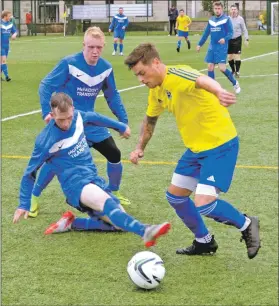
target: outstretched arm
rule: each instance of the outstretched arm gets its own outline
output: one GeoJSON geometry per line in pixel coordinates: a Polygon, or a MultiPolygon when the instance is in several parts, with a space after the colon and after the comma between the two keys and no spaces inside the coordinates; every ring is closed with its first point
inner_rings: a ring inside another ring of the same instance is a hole
{"type": "Polygon", "coordinates": [[[144,150],[147,144],[151,138],[154,132],[155,127],[158,119],[158,116],[154,117],[149,117],[151,116],[146,115],[141,125],[139,140],[135,150],[130,154],[130,161],[135,164],[138,164],[138,160],[144,156],[144,150]]]}

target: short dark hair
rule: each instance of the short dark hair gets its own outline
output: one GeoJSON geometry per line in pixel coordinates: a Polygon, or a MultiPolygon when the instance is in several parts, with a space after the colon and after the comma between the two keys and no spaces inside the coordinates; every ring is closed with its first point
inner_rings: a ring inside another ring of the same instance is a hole
{"type": "Polygon", "coordinates": [[[232,8],[237,8],[238,10],[238,7],[234,4],[233,4],[229,7],[232,8]]]}
{"type": "Polygon", "coordinates": [[[183,11],[184,13],[184,9],[180,9],[179,12],[183,11]]]}
{"type": "Polygon", "coordinates": [[[138,63],[141,61],[144,65],[150,64],[153,60],[153,59],[158,58],[160,61],[160,57],[155,45],[154,45],[150,43],[143,43],[139,45],[129,54],[124,63],[131,69],[138,63]]]}
{"type": "Polygon", "coordinates": [[[223,9],[223,3],[221,1],[217,1],[213,3],[213,6],[221,6],[223,9]]]}
{"type": "Polygon", "coordinates": [[[52,95],[50,102],[51,109],[53,112],[56,108],[57,109],[61,112],[67,112],[69,108],[73,106],[73,102],[72,98],[68,95],[62,92],[60,92],[52,95]]]}

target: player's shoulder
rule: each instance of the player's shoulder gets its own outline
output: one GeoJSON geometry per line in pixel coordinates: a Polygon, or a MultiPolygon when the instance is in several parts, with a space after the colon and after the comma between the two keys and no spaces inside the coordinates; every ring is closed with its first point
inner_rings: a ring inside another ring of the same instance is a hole
{"type": "Polygon", "coordinates": [[[190,76],[192,75],[193,77],[197,75],[198,75],[202,74],[197,70],[188,65],[169,65],[171,66],[167,66],[168,70],[168,74],[172,74],[178,76],[186,76],[184,77],[190,76]]]}
{"type": "Polygon", "coordinates": [[[67,56],[62,59],[62,61],[64,61],[68,63],[69,64],[73,63],[77,63],[80,62],[80,61],[83,56],[82,52],[77,52],[79,53],[75,53],[67,56]]]}
{"type": "Polygon", "coordinates": [[[53,132],[55,123],[54,120],[51,120],[43,129],[36,138],[36,139],[35,143],[37,148],[44,150],[44,149],[49,147],[53,141],[53,136],[54,136],[53,132]]]}
{"type": "Polygon", "coordinates": [[[98,61],[98,67],[101,67],[106,69],[110,69],[111,68],[112,70],[112,64],[108,61],[105,59],[101,57],[100,57],[98,61]]]}

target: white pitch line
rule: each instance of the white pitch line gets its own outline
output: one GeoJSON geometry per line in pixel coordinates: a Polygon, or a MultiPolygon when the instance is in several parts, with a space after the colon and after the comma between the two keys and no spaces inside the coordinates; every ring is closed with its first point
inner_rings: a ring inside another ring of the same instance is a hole
{"type": "MultiPolygon", "coordinates": [[[[39,110],[35,110],[30,112],[20,114],[8,117],[1,119],[1,122],[3,122],[19,118],[20,117],[22,117],[34,114],[39,113],[41,112],[40,108],[39,110]]],[[[241,60],[243,61],[241,62],[251,60],[256,58],[260,58],[265,56],[272,55],[278,53],[278,51],[274,51],[276,52],[272,52],[256,56],[255,56],[241,60]]],[[[119,90],[119,92],[123,92],[139,88],[146,86],[142,84],[142,85],[135,86],[119,90]]],[[[200,72],[208,70],[206,69],[208,68],[200,70],[200,72]]],[[[98,95],[97,98],[105,96],[103,95],[98,95]]]]}
{"type": "MultiPolygon", "coordinates": [[[[240,77],[241,79],[246,78],[252,78],[261,77],[265,77],[278,76],[278,74],[264,74],[260,75],[251,75],[243,76],[241,75],[240,77]]],[[[226,77],[218,77],[215,79],[226,79],[226,77]]]]}

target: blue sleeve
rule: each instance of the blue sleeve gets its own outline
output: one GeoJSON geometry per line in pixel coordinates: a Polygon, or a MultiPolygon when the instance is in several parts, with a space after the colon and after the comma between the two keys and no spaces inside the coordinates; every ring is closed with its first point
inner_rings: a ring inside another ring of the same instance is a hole
{"type": "Polygon", "coordinates": [[[49,157],[47,151],[41,148],[41,147],[36,140],[36,142],[35,147],[32,154],[31,158],[22,178],[20,188],[19,202],[20,202],[18,208],[30,211],[31,203],[31,199],[33,187],[36,179],[36,174],[38,170],[42,165],[48,158],[49,157]]]}
{"type": "Polygon", "coordinates": [[[42,110],[42,117],[45,118],[49,113],[51,111],[50,106],[50,100],[53,93],[60,87],[66,84],[68,80],[69,75],[69,71],[68,64],[65,60],[61,60],[57,65],[41,82],[39,88],[39,92],[40,102],[42,110]]]}
{"type": "Polygon", "coordinates": [[[12,35],[17,32],[17,30],[15,25],[14,24],[11,30],[12,35]]]}
{"type": "Polygon", "coordinates": [[[109,27],[110,30],[113,30],[115,26],[115,18],[114,16],[109,27]]]}
{"type": "Polygon", "coordinates": [[[228,20],[226,24],[224,24],[224,25],[226,32],[226,36],[223,38],[227,41],[226,42],[231,39],[232,39],[233,35],[233,26],[232,22],[230,18],[228,18],[228,20]]]}
{"type": "Polygon", "coordinates": [[[198,44],[198,46],[203,46],[203,45],[206,41],[210,33],[210,25],[208,21],[207,27],[206,27],[202,36],[198,44]]]}
{"type": "Polygon", "coordinates": [[[101,126],[113,129],[118,131],[122,133],[124,133],[127,127],[127,125],[105,116],[95,112],[80,112],[83,118],[84,124],[85,125],[91,124],[99,126],[101,126]]]}
{"type": "Polygon", "coordinates": [[[125,21],[124,27],[125,25],[125,30],[126,30],[129,24],[129,22],[128,17],[125,21]]]}
{"type": "Polygon", "coordinates": [[[110,74],[106,79],[102,89],[104,93],[104,96],[108,104],[108,105],[112,112],[118,119],[121,122],[128,124],[128,118],[126,110],[123,104],[119,93],[116,87],[113,70],[110,74]]]}

